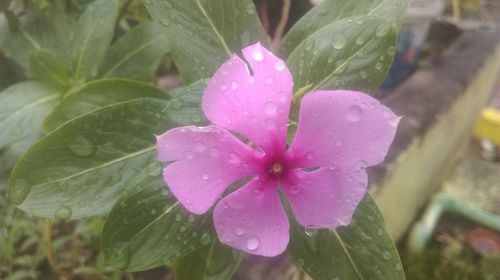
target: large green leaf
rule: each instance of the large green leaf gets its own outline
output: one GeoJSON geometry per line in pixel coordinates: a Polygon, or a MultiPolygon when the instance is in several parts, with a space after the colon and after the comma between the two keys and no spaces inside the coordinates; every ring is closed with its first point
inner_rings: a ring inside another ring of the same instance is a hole
{"type": "Polygon", "coordinates": [[[396,26],[392,22],[380,17],[368,16],[359,16],[361,17],[345,18],[320,28],[299,44],[289,56],[287,62],[293,75],[296,89],[311,85],[311,90],[320,89],[332,89],[339,88],[371,91],[377,88],[385,78],[388,71],[394,55],[397,36],[396,26]]]}
{"type": "Polygon", "coordinates": [[[185,80],[190,82],[211,76],[219,66],[229,58],[232,53],[240,52],[243,47],[258,42],[265,44],[267,39],[254,6],[251,0],[219,0],[215,1],[211,0],[150,0],[146,1],[149,12],[154,20],[164,25],[167,37],[174,39],[169,42],[175,63],[185,80]]]}
{"type": "MultiPolygon", "coordinates": [[[[284,38],[280,51],[286,57],[300,44],[313,33],[325,26],[342,19],[355,16],[379,16],[394,22],[398,25],[401,24],[411,0],[351,0],[347,1],[343,0],[326,0],[312,9],[293,26],[284,38]]],[[[337,34],[333,33],[324,38],[328,40],[334,40],[337,34]]]]}
{"type": "Polygon", "coordinates": [[[5,39],[2,43],[0,47],[6,56],[12,59],[26,71],[30,69],[30,60],[31,56],[34,51],[44,49],[52,52],[59,57],[65,60],[70,60],[70,54],[73,41],[76,35],[74,31],[76,24],[76,20],[65,14],[59,11],[51,10],[41,12],[34,14],[28,14],[27,20],[15,31],[7,34],[5,39]]]}
{"type": "Polygon", "coordinates": [[[78,28],[77,35],[72,45],[72,62],[73,75],[75,82],[80,83],[98,75],[99,66],[109,46],[113,37],[115,24],[118,13],[118,0],[95,0],[92,4],[88,5],[85,12],[81,16],[78,21],[78,28]]]}
{"type": "Polygon", "coordinates": [[[212,244],[189,254],[176,260],[174,268],[175,278],[177,280],[191,280],[195,279],[206,280],[230,280],[235,271],[238,267],[244,255],[244,253],[221,244],[215,237],[212,244]]]}
{"type": "Polygon", "coordinates": [[[61,59],[56,56],[51,52],[43,49],[33,51],[31,58],[31,73],[32,77],[43,82],[47,83],[52,86],[62,91],[62,92],[69,87],[70,83],[70,78],[66,64],[61,59]]]}
{"type": "Polygon", "coordinates": [[[167,38],[164,36],[163,31],[159,24],[154,22],[140,24],[111,46],[106,55],[100,70],[100,76],[107,77],[126,77],[141,80],[151,80],[159,65],[163,57],[169,50],[167,38]]]}
{"type": "Polygon", "coordinates": [[[77,90],[67,95],[58,106],[57,105],[45,121],[44,126],[46,130],[51,131],[65,122],[92,111],[109,105],[139,98],[148,97],[163,99],[167,99],[168,95],[162,91],[148,84],[131,80],[119,79],[105,79],[91,82],[84,85],[77,90]]]}
{"type": "Polygon", "coordinates": [[[165,112],[170,107],[166,100],[143,98],[104,107],[67,123],[46,136],[30,148],[17,163],[9,180],[9,198],[21,209],[41,217],[69,218],[76,219],[97,215],[103,215],[109,211],[125,187],[146,166],[156,161],[155,136],[177,125],[171,121],[165,112]]]}
{"type": "Polygon", "coordinates": [[[108,260],[111,265],[123,270],[134,271],[144,270],[165,264],[173,258],[177,258],[198,249],[211,243],[213,236],[210,215],[200,216],[195,216],[187,212],[174,197],[170,195],[160,174],[162,169],[160,163],[156,162],[146,168],[145,172],[138,177],[136,181],[131,183],[129,188],[118,201],[106,220],[101,239],[103,248],[108,260]]]}
{"type": "Polygon", "coordinates": [[[20,156],[20,153],[24,152],[22,148],[33,143],[43,135],[42,122],[58,101],[60,94],[55,90],[41,83],[35,82],[22,82],[11,86],[0,93],[0,149],[8,149],[10,146],[20,142],[25,143],[22,145],[18,145],[13,156],[20,156]]]}
{"type": "Polygon", "coordinates": [[[311,276],[315,279],[367,279],[396,280],[405,279],[397,249],[387,231],[381,214],[373,199],[367,194],[358,207],[350,225],[333,230],[313,230],[305,229],[295,221],[291,221],[291,240],[289,246],[289,250],[301,267],[311,276]]]}

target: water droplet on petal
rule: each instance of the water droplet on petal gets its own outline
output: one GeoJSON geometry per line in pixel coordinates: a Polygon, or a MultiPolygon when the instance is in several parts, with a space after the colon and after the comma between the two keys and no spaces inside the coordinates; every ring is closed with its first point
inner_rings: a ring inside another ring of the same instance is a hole
{"type": "Polygon", "coordinates": [[[251,236],[247,241],[246,246],[248,250],[253,251],[257,249],[260,245],[260,242],[258,238],[254,236],[251,236]]]}
{"type": "Polygon", "coordinates": [[[186,159],[190,160],[193,159],[194,155],[193,153],[188,151],[185,155],[186,159]]]}
{"type": "Polygon", "coordinates": [[[241,162],[240,157],[234,152],[230,152],[228,155],[229,162],[235,165],[239,165],[241,162]]]}
{"type": "Polygon", "coordinates": [[[207,174],[203,174],[201,178],[203,179],[201,180],[207,181],[209,179],[209,175],[207,174]]]}
{"type": "Polygon", "coordinates": [[[274,81],[275,80],[271,77],[270,77],[266,79],[266,81],[268,84],[272,84],[274,81]]]}
{"type": "Polygon", "coordinates": [[[254,60],[258,61],[262,61],[264,58],[263,52],[260,46],[256,46],[252,49],[251,53],[251,57],[252,56],[254,60]]]}
{"type": "Polygon", "coordinates": [[[221,90],[226,91],[227,90],[227,86],[225,85],[221,85],[221,90]]]}
{"type": "Polygon", "coordinates": [[[245,233],[245,229],[241,227],[236,227],[235,232],[234,231],[235,235],[240,236],[241,236],[245,233]]]}
{"type": "Polygon", "coordinates": [[[232,81],[231,83],[231,87],[234,91],[235,90],[238,88],[238,83],[236,81],[232,81]]]}
{"type": "Polygon", "coordinates": [[[360,120],[363,114],[362,108],[356,105],[354,105],[348,108],[350,109],[347,110],[346,117],[345,115],[347,121],[352,122],[356,122],[360,120]]]}
{"type": "Polygon", "coordinates": [[[201,153],[205,151],[206,150],[206,146],[201,142],[197,142],[195,145],[195,151],[199,153],[201,153]]]}
{"type": "Polygon", "coordinates": [[[338,147],[342,146],[343,144],[342,140],[338,139],[335,141],[335,145],[338,147]]]}
{"type": "Polygon", "coordinates": [[[277,111],[277,106],[272,102],[267,102],[264,106],[265,113],[270,116],[272,116],[276,115],[277,111]]]}
{"type": "Polygon", "coordinates": [[[220,150],[218,148],[214,147],[213,146],[210,150],[210,156],[215,157],[215,158],[220,156],[220,150]]]}
{"type": "Polygon", "coordinates": [[[276,128],[275,120],[273,119],[267,119],[265,123],[267,129],[272,130],[276,128]]]}
{"type": "Polygon", "coordinates": [[[285,63],[282,61],[277,61],[274,65],[275,70],[280,72],[284,70],[285,68],[285,63]]]}
{"type": "Polygon", "coordinates": [[[249,83],[251,84],[255,83],[255,78],[254,77],[250,77],[248,80],[249,83]]]}

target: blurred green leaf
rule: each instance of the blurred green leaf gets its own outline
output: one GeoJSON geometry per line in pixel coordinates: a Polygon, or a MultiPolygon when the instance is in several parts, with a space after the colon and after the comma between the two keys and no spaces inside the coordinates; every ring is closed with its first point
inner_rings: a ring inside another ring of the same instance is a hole
{"type": "Polygon", "coordinates": [[[141,80],[151,80],[159,66],[163,57],[169,50],[168,41],[164,34],[160,25],[155,22],[149,22],[137,26],[130,31],[119,40],[111,46],[106,55],[100,70],[102,77],[126,77],[141,80]]]}
{"type": "Polygon", "coordinates": [[[189,280],[193,279],[208,280],[227,280],[232,279],[232,276],[239,265],[244,255],[244,253],[221,244],[215,237],[212,244],[189,254],[176,260],[174,268],[175,280],[189,280]]]}
{"type": "Polygon", "coordinates": [[[78,219],[91,216],[106,214],[112,207],[127,184],[148,165],[156,161],[155,136],[177,125],[170,120],[165,112],[169,108],[166,100],[143,98],[107,106],[68,122],[42,139],[30,148],[16,164],[9,181],[9,199],[21,209],[37,216],[61,219],[78,219]]]}
{"type": "Polygon", "coordinates": [[[0,46],[6,57],[13,60],[28,73],[30,66],[30,60],[31,56],[34,51],[44,49],[50,51],[60,58],[66,61],[70,60],[70,54],[74,39],[77,35],[74,31],[76,24],[75,19],[59,11],[51,10],[39,12],[32,14],[28,14],[27,18],[23,22],[22,26],[18,26],[16,31],[8,33],[5,39],[0,46]]]}
{"type": "Polygon", "coordinates": [[[113,37],[115,24],[118,13],[118,0],[95,0],[92,4],[88,5],[85,11],[78,20],[78,28],[76,34],[75,40],[72,44],[72,56],[73,76],[76,83],[83,82],[96,76],[100,65],[109,46],[113,37]]]}
{"type": "Polygon", "coordinates": [[[0,149],[11,149],[10,154],[11,158],[16,158],[22,154],[29,145],[33,144],[37,139],[43,135],[42,122],[58,101],[60,95],[56,90],[38,82],[22,82],[11,86],[0,93],[0,149]]]}
{"type": "MultiPolygon", "coordinates": [[[[342,0],[326,0],[316,6],[300,19],[289,31],[283,41],[280,51],[286,58],[292,53],[297,46],[318,30],[339,20],[350,17],[359,16],[379,16],[393,22],[398,26],[402,23],[411,0],[352,0],[348,1],[342,0]]],[[[332,41],[336,39],[336,33],[331,33],[323,39],[332,41]]]]}
{"type": "Polygon", "coordinates": [[[397,38],[396,26],[390,21],[383,18],[370,16],[360,16],[336,21],[319,29],[313,33],[302,42],[290,53],[287,62],[293,75],[296,89],[312,84],[312,90],[321,89],[335,89],[339,88],[371,91],[377,88],[385,78],[395,53],[395,46],[397,38]]]}
{"type": "Polygon", "coordinates": [[[47,83],[52,86],[64,92],[65,88],[66,90],[70,84],[70,78],[66,64],[62,60],[57,57],[51,52],[46,50],[41,49],[33,52],[31,58],[31,74],[33,78],[47,83]]]}
{"type": "Polygon", "coordinates": [[[118,269],[130,271],[140,271],[166,264],[171,258],[177,258],[208,244],[212,241],[211,215],[197,216],[190,214],[180,204],[167,190],[161,175],[162,168],[160,163],[155,163],[149,167],[131,183],[129,188],[118,201],[106,220],[101,239],[103,248],[110,264],[118,269]]]}
{"type": "Polygon", "coordinates": [[[299,266],[305,270],[313,279],[366,279],[397,280],[405,278],[398,252],[392,240],[385,227],[383,218],[374,200],[367,194],[358,207],[350,225],[332,230],[306,230],[295,221],[291,221],[291,240],[288,248],[299,266]]]}
{"type": "Polygon", "coordinates": [[[228,59],[232,53],[238,53],[244,47],[254,43],[260,42],[266,45],[267,37],[260,22],[252,0],[220,0],[216,1],[208,0],[152,0],[146,1],[148,10],[153,19],[164,26],[167,38],[176,38],[170,41],[171,49],[175,63],[185,80],[189,83],[204,78],[210,77],[220,65],[228,59]]]}
{"type": "Polygon", "coordinates": [[[44,126],[47,131],[51,131],[70,120],[100,108],[113,104],[131,100],[145,97],[149,97],[163,99],[168,99],[169,96],[164,92],[148,84],[136,81],[123,79],[104,79],[91,82],[84,85],[75,91],[65,96],[63,100],[54,109],[44,122],[44,126]]]}

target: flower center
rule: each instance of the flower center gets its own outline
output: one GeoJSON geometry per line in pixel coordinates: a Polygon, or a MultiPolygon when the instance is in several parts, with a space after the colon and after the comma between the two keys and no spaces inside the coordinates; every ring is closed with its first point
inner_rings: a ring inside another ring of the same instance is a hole
{"type": "Polygon", "coordinates": [[[278,162],[274,162],[276,163],[273,163],[269,171],[273,174],[277,176],[281,175],[283,173],[284,169],[282,164],[278,162]]]}

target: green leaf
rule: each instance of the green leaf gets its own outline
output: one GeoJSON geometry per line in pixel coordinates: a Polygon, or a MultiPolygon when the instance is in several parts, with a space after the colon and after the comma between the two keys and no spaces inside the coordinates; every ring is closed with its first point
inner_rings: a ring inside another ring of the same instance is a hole
{"type": "Polygon", "coordinates": [[[147,97],[163,99],[168,99],[168,95],[162,91],[148,84],[131,80],[119,79],[105,79],[91,82],[84,85],[75,91],[65,96],[59,105],[55,107],[51,114],[47,118],[44,123],[44,126],[47,131],[51,131],[68,121],[75,118],[90,112],[109,105],[139,98],[147,97]]]}
{"type": "Polygon", "coordinates": [[[176,260],[174,268],[175,280],[190,280],[194,279],[207,280],[227,280],[232,279],[232,276],[239,265],[244,255],[241,251],[235,250],[222,244],[215,238],[212,244],[176,260]]]}
{"type": "Polygon", "coordinates": [[[13,145],[17,145],[10,156],[17,157],[23,152],[25,147],[30,145],[43,135],[42,122],[58,101],[60,95],[56,90],[38,82],[22,82],[11,86],[0,93],[0,149],[10,149],[13,145]],[[20,142],[24,143],[21,146],[20,142]]]}
{"type": "Polygon", "coordinates": [[[211,226],[211,215],[197,216],[190,214],[167,190],[164,182],[160,174],[162,169],[160,163],[155,162],[134,182],[130,186],[113,208],[105,223],[101,238],[103,248],[109,263],[118,269],[130,271],[140,271],[166,264],[170,259],[182,256],[211,243],[213,236],[211,226]]]}
{"type": "Polygon", "coordinates": [[[177,125],[169,119],[165,111],[169,108],[166,100],[143,98],[104,107],[65,124],[42,139],[30,148],[18,162],[13,171],[9,183],[9,197],[19,208],[36,216],[63,219],[78,219],[91,216],[107,214],[129,181],[136,177],[144,167],[155,161],[156,156],[155,145],[155,134],[159,134],[177,125]]]}
{"type": "Polygon", "coordinates": [[[300,266],[314,279],[369,279],[392,280],[405,279],[397,249],[387,231],[381,213],[373,199],[367,194],[358,207],[350,225],[333,230],[323,230],[307,231],[295,221],[291,221],[291,240],[289,246],[289,250],[300,266]]]}
{"type": "Polygon", "coordinates": [[[170,41],[174,61],[184,79],[188,82],[210,77],[221,64],[230,58],[232,53],[237,53],[244,47],[259,41],[265,45],[267,41],[267,37],[260,22],[252,0],[220,0],[216,1],[210,0],[152,0],[146,1],[148,10],[154,20],[165,26],[165,33],[168,38],[176,38],[170,41]]]}
{"type": "Polygon", "coordinates": [[[133,29],[123,37],[111,46],[106,55],[100,70],[100,76],[107,77],[126,77],[141,80],[151,80],[158,67],[163,57],[169,50],[167,38],[163,34],[161,26],[154,22],[150,22],[139,25],[133,29]]]}
{"type": "Polygon", "coordinates": [[[289,56],[287,62],[293,75],[296,89],[312,84],[312,90],[321,89],[334,89],[338,88],[371,91],[377,88],[384,79],[388,71],[394,55],[397,36],[396,27],[392,22],[380,17],[368,16],[362,16],[339,20],[323,27],[313,33],[304,41],[299,44],[289,56]],[[331,33],[336,35],[331,37],[331,33]]]}
{"type": "Polygon", "coordinates": [[[31,58],[31,74],[33,78],[47,83],[52,86],[62,91],[68,88],[70,83],[70,77],[65,63],[51,52],[46,50],[41,49],[33,52],[31,58]]]}
{"type": "Polygon", "coordinates": [[[92,4],[88,5],[85,12],[81,16],[78,21],[78,29],[77,36],[72,44],[73,56],[73,74],[74,80],[78,83],[89,79],[95,77],[98,73],[99,66],[110,44],[113,37],[115,24],[118,13],[118,0],[95,0],[92,4]]]}
{"type": "MultiPolygon", "coordinates": [[[[158,135],[174,127],[182,126],[185,119],[179,116],[187,115],[184,111],[193,113],[200,111],[200,99],[192,96],[200,95],[204,80],[178,91],[179,96],[169,100],[153,98],[141,98],[102,107],[64,123],[37,143],[20,159],[11,176],[9,183],[9,198],[20,208],[37,216],[78,219],[91,216],[107,214],[123,191],[144,168],[156,162],[156,141],[154,135],[158,135]]],[[[202,125],[206,121],[200,115],[197,124],[202,125]]],[[[100,94],[106,96],[105,91],[100,94]]]]}
{"type": "MultiPolygon", "coordinates": [[[[345,18],[357,16],[379,16],[394,22],[399,26],[401,24],[411,0],[352,0],[348,1],[342,0],[326,0],[316,6],[300,19],[290,30],[284,38],[280,51],[287,58],[293,50],[313,33],[322,28],[334,22],[345,18]]],[[[334,40],[337,34],[332,33],[324,39],[334,40]]]]}
{"type": "Polygon", "coordinates": [[[14,32],[9,32],[0,47],[6,56],[14,61],[26,71],[29,71],[30,65],[30,60],[31,56],[34,51],[44,49],[52,52],[61,59],[69,60],[72,41],[75,35],[74,31],[76,24],[76,20],[65,14],[59,11],[49,10],[48,11],[40,12],[33,14],[29,14],[27,21],[14,32]]]}

